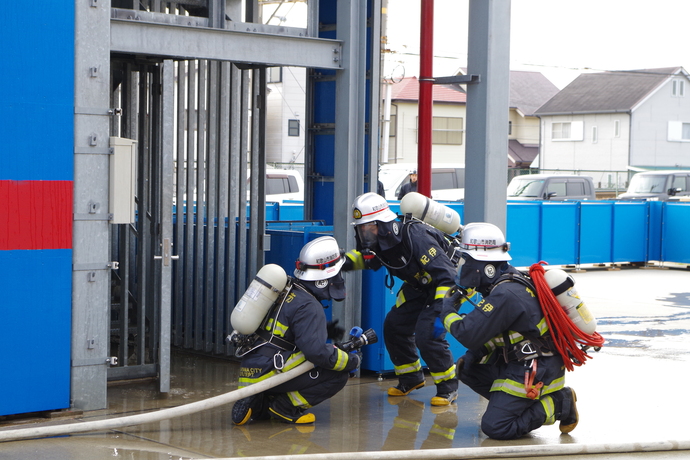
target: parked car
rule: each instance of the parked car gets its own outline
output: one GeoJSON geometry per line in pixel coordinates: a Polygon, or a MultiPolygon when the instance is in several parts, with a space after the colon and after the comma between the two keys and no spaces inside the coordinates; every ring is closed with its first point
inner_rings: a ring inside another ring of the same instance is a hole
{"type": "MultiPolygon", "coordinates": [[[[442,164],[432,164],[432,198],[436,200],[445,201],[458,201],[464,199],[465,169],[464,164],[442,164]]],[[[398,195],[402,186],[409,182],[409,174],[417,169],[417,164],[413,163],[398,163],[396,164],[386,164],[381,166],[379,172],[379,180],[383,183],[385,191],[385,198],[388,200],[397,200],[398,195]]]]}
{"type": "Polygon", "coordinates": [[[516,176],[512,179],[507,188],[507,200],[543,200],[558,201],[573,200],[592,200],[596,199],[595,190],[593,180],[591,176],[571,175],[532,174],[526,175],[516,176]]]}
{"type": "Polygon", "coordinates": [[[639,172],[632,177],[630,183],[626,192],[618,196],[618,200],[667,201],[677,201],[684,197],[690,197],[690,171],[682,170],[668,170],[664,171],[657,171],[639,172]]]}
{"type": "MultiPolygon", "coordinates": [[[[266,179],[265,186],[267,202],[282,202],[286,200],[304,201],[304,182],[302,177],[297,170],[272,169],[270,168],[266,170],[266,179]]],[[[249,188],[249,170],[247,176],[247,185],[249,188]]],[[[247,198],[249,198],[249,189],[247,193],[247,198]]]]}

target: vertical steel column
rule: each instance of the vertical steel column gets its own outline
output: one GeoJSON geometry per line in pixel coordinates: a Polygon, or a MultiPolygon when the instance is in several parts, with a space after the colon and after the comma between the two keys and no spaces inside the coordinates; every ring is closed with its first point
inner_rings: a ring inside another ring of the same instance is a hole
{"type": "Polygon", "coordinates": [[[109,179],[109,155],[96,153],[109,147],[110,110],[110,53],[109,46],[110,2],[75,2],[74,71],[74,164],[72,280],[71,375],[71,407],[86,410],[106,408],[107,362],[109,331],[110,281],[111,275],[109,265],[111,260],[108,187],[109,179]]]}
{"type": "Polygon", "coordinates": [[[381,42],[377,37],[381,37],[382,23],[382,4],[381,0],[370,0],[371,5],[371,18],[368,20],[370,29],[369,36],[372,37],[369,45],[370,49],[369,92],[370,109],[368,116],[369,135],[368,144],[369,159],[368,163],[369,181],[369,191],[376,192],[378,188],[378,172],[380,143],[381,139],[379,118],[381,101],[381,73],[383,66],[383,62],[381,58],[381,42]]]}
{"type": "MultiPolygon", "coordinates": [[[[194,214],[194,223],[188,222],[187,225],[193,225],[195,230],[194,255],[194,276],[192,280],[194,287],[194,297],[192,301],[194,305],[196,316],[195,320],[201,329],[204,323],[203,319],[204,303],[204,285],[205,281],[204,274],[204,214],[206,207],[206,203],[209,198],[205,190],[207,151],[207,132],[210,119],[208,111],[208,93],[209,63],[205,60],[199,62],[199,93],[198,104],[199,116],[196,140],[197,149],[196,166],[196,210],[194,214]]],[[[200,339],[195,344],[196,350],[205,350],[209,347],[200,339]]],[[[178,280],[179,282],[189,284],[189,280],[178,280]]]]}
{"type": "MultiPolygon", "coordinates": [[[[351,220],[351,205],[357,195],[363,192],[364,178],[364,123],[366,111],[365,97],[366,91],[366,2],[355,0],[340,0],[337,5],[337,15],[336,38],[343,41],[342,63],[343,69],[336,71],[336,105],[335,128],[334,179],[334,197],[333,208],[334,236],[341,246],[350,246],[354,241],[354,229],[348,224],[351,220]]],[[[353,271],[347,278],[348,295],[345,302],[333,304],[333,316],[341,320],[346,329],[360,322],[361,312],[354,300],[361,296],[361,275],[353,271]]]]}
{"type": "Polygon", "coordinates": [[[264,252],[266,244],[265,229],[266,225],[265,212],[266,203],[265,182],[266,164],[265,141],[266,69],[262,67],[252,70],[251,115],[251,191],[249,237],[248,274],[251,279],[255,275],[264,262],[264,252]]]}
{"type": "Polygon", "coordinates": [[[507,171],[506,154],[508,147],[509,71],[510,0],[470,0],[469,11],[469,31],[468,74],[481,75],[481,82],[467,86],[467,129],[465,202],[463,223],[489,221],[505,231],[507,212],[505,194],[507,171]]]}
{"type": "Polygon", "coordinates": [[[433,102],[433,39],[434,4],[433,0],[421,0],[420,52],[419,102],[418,117],[418,192],[431,198],[431,173],[433,116],[432,112],[433,102]]]}
{"type": "Polygon", "coordinates": [[[159,365],[159,392],[167,393],[170,389],[171,306],[172,274],[172,268],[174,257],[172,216],[174,128],[174,65],[172,60],[164,60],[162,67],[161,84],[161,114],[160,165],[161,177],[160,190],[161,196],[160,205],[161,239],[162,243],[161,252],[160,317],[159,365]]]}
{"type": "Polygon", "coordinates": [[[195,338],[197,348],[206,351],[211,351],[209,338],[213,323],[215,270],[220,261],[216,259],[217,186],[218,168],[218,143],[221,127],[218,120],[220,107],[220,64],[217,60],[210,63],[210,64],[209,87],[210,92],[209,107],[209,120],[207,145],[206,176],[207,180],[206,187],[205,246],[204,257],[205,261],[204,274],[204,306],[198,310],[203,316],[197,315],[199,323],[199,337],[195,338]]]}
{"type": "Polygon", "coordinates": [[[176,231],[175,246],[181,262],[175,265],[174,270],[175,276],[174,311],[174,329],[173,342],[175,346],[182,346],[184,336],[184,327],[185,309],[187,305],[191,306],[191,298],[192,286],[188,283],[184,283],[183,280],[192,278],[190,271],[192,266],[191,259],[194,253],[189,249],[193,246],[187,240],[193,228],[193,215],[185,220],[187,213],[191,214],[193,207],[193,190],[188,190],[187,174],[193,161],[189,159],[185,149],[185,131],[184,127],[185,113],[185,100],[186,94],[185,75],[186,61],[179,61],[176,65],[176,86],[177,93],[176,116],[177,123],[176,156],[176,188],[175,227],[176,231]]]}
{"type": "MultiPolygon", "coordinates": [[[[215,277],[215,297],[214,332],[212,339],[214,353],[222,353],[224,346],[224,312],[227,301],[224,285],[226,278],[225,273],[231,259],[225,258],[226,246],[230,244],[226,239],[226,225],[229,225],[228,218],[230,184],[229,180],[230,154],[230,106],[231,64],[227,62],[220,62],[220,101],[218,117],[219,131],[218,160],[218,175],[217,182],[218,196],[217,219],[217,244],[215,257],[217,262],[215,277]]],[[[211,331],[207,332],[211,335],[211,331]]]]}

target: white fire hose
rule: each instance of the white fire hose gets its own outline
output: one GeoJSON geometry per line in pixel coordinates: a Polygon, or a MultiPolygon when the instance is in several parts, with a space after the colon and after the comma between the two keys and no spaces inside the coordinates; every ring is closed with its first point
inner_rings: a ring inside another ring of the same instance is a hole
{"type": "Polygon", "coordinates": [[[244,388],[192,403],[148,413],[95,421],[87,422],[79,422],[61,425],[45,426],[28,428],[0,430],[0,442],[65,435],[94,431],[99,431],[160,421],[172,418],[195,413],[218,407],[262,392],[286,382],[314,368],[313,364],[307,361],[286,372],[280,373],[267,379],[244,388]]]}
{"type": "MultiPolygon", "coordinates": [[[[408,459],[412,460],[443,459],[487,459],[574,455],[587,455],[604,453],[609,454],[621,453],[642,452],[677,451],[690,450],[690,441],[678,441],[671,440],[665,441],[622,443],[574,444],[481,447],[395,451],[353,452],[274,456],[250,457],[255,459],[270,460],[351,460],[355,458],[359,460],[393,460],[408,459]]],[[[219,458],[214,460],[241,460],[233,456],[232,458],[219,458]]]]}

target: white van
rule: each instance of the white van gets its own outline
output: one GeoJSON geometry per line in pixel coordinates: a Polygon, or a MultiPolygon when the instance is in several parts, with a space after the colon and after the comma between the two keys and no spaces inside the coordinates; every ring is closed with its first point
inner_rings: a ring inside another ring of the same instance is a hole
{"type": "MultiPolygon", "coordinates": [[[[281,203],[286,200],[304,201],[304,182],[300,173],[296,170],[289,170],[266,168],[266,180],[265,184],[266,192],[266,202],[277,202],[281,203]]],[[[247,188],[249,185],[249,170],[247,176],[247,188]]],[[[249,189],[247,192],[247,199],[249,199],[249,189]]]]}
{"type": "MultiPolygon", "coordinates": [[[[442,201],[459,201],[464,199],[465,168],[464,164],[435,164],[432,164],[432,199],[442,201]]],[[[385,191],[385,198],[388,200],[397,200],[401,187],[405,184],[409,182],[409,174],[417,169],[417,163],[399,163],[395,164],[386,164],[381,166],[379,170],[379,179],[383,184],[385,191]]]]}

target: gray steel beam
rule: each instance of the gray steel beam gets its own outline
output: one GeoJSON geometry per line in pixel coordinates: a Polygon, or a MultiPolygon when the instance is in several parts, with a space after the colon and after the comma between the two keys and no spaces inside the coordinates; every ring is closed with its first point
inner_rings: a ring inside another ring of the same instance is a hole
{"type": "MultiPolygon", "coordinates": [[[[362,193],[364,182],[364,132],[366,81],[366,2],[355,0],[340,0],[337,6],[337,15],[338,19],[336,35],[338,39],[343,41],[342,70],[336,72],[336,91],[334,201],[334,236],[341,246],[348,247],[354,243],[354,229],[349,223],[351,219],[351,205],[357,195],[362,193]]],[[[361,274],[352,271],[347,277],[348,296],[344,302],[333,304],[333,317],[341,320],[346,329],[359,324],[361,320],[361,311],[358,305],[354,305],[354,299],[361,298],[361,274]]]]}
{"type": "Polygon", "coordinates": [[[237,31],[119,19],[110,19],[110,52],[180,59],[206,59],[270,65],[313,67],[332,69],[342,68],[339,57],[342,50],[342,42],[333,40],[262,33],[251,31],[237,31]]]}
{"type": "Polygon", "coordinates": [[[108,114],[110,107],[110,55],[108,45],[109,2],[99,3],[75,2],[74,119],[74,143],[75,153],[74,158],[73,237],[72,312],[71,356],[73,364],[71,371],[71,407],[84,410],[93,410],[106,408],[107,385],[107,362],[109,344],[110,270],[107,265],[111,261],[108,187],[109,179],[109,155],[93,154],[109,147],[110,121],[108,114]],[[88,265],[102,266],[93,277],[78,267],[88,265]],[[77,215],[93,213],[94,219],[79,220],[77,215]],[[74,363],[88,363],[83,366],[74,363]]]}
{"type": "Polygon", "coordinates": [[[481,75],[480,82],[467,86],[467,128],[465,204],[463,222],[492,222],[505,232],[507,208],[506,204],[507,152],[508,146],[509,76],[510,0],[470,0],[469,19],[468,75],[481,75]]]}

